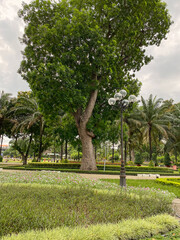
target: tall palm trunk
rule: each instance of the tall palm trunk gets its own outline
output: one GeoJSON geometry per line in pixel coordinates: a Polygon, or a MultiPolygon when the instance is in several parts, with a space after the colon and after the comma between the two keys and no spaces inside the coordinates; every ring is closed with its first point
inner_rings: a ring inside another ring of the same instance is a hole
{"type": "Polygon", "coordinates": [[[42,143],[43,139],[44,127],[44,123],[41,117],[40,124],[40,131],[39,142],[38,157],[37,161],[40,162],[41,161],[42,151],[42,143]]]}
{"type": "Polygon", "coordinates": [[[149,152],[150,162],[152,159],[152,139],[151,135],[152,129],[150,125],[149,130],[149,152]]]}

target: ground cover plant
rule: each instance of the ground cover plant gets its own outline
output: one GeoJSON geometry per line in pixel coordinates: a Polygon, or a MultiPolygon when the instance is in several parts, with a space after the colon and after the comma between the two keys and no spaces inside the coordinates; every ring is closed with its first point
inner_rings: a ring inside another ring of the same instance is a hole
{"type": "MultiPolygon", "coordinates": [[[[161,184],[159,181],[159,179],[155,180],[148,180],[140,179],[142,180],[127,179],[127,184],[130,188],[131,185],[132,189],[134,187],[143,187],[149,189],[155,189],[160,190],[167,191],[171,192],[175,194],[177,198],[180,198],[180,189],[179,185],[178,187],[174,185],[169,185],[161,184]]],[[[119,180],[117,179],[102,179],[102,181],[104,181],[119,184],[119,180]]]]}
{"type": "Polygon", "coordinates": [[[4,240],[30,240],[34,239],[39,240],[94,240],[108,240],[112,239],[117,240],[115,239],[124,240],[137,240],[143,237],[148,237],[159,232],[163,233],[167,231],[167,230],[171,230],[178,227],[179,225],[178,221],[174,218],[168,215],[160,215],[144,219],[128,220],[120,222],[116,224],[99,224],[88,227],[89,228],[79,226],[75,228],[63,227],[65,228],[58,228],[50,230],[38,231],[29,231],[26,233],[21,233],[17,235],[13,234],[14,235],[1,238],[4,240]]]}
{"type": "Polygon", "coordinates": [[[178,188],[180,188],[180,178],[166,178],[162,179],[157,179],[157,182],[162,184],[174,186],[178,188]]]}
{"type": "Polygon", "coordinates": [[[85,179],[75,174],[71,174],[56,172],[0,172],[0,227],[1,225],[0,235],[4,236],[11,233],[17,233],[23,231],[50,228],[61,227],[87,226],[98,223],[105,224],[113,223],[115,224],[124,219],[134,218],[132,219],[142,218],[163,213],[172,213],[171,202],[174,196],[165,191],[154,190],[150,190],[139,188],[129,188],[125,191],[121,191],[117,184],[106,183],[101,181],[93,181],[85,179]]]}

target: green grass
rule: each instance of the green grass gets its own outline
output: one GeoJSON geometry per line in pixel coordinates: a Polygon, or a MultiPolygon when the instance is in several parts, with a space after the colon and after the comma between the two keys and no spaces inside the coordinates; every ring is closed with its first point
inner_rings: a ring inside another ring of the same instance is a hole
{"type": "MultiPolygon", "coordinates": [[[[175,194],[177,198],[180,198],[180,188],[178,187],[177,187],[170,185],[166,185],[159,183],[155,180],[137,180],[127,179],[126,182],[127,180],[127,185],[130,186],[137,187],[152,188],[164,190],[171,192],[175,194]]],[[[117,179],[101,179],[101,181],[107,181],[107,182],[119,184],[119,180],[117,179]]]]}
{"type": "Polygon", "coordinates": [[[154,235],[154,236],[150,238],[140,239],[143,240],[179,240],[180,238],[180,227],[177,228],[169,232],[162,234],[154,235]]]}

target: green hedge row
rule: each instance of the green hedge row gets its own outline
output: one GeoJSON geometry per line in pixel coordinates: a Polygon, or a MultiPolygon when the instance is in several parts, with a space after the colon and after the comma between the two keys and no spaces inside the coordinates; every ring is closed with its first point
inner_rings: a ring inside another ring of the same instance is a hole
{"type": "Polygon", "coordinates": [[[163,178],[165,179],[157,179],[156,181],[163,184],[168,185],[172,185],[176,187],[180,187],[180,179],[171,178],[173,179],[167,178],[163,178]]]}
{"type": "Polygon", "coordinates": [[[39,240],[82,240],[100,240],[98,239],[105,240],[110,239],[129,240],[136,239],[136,240],[149,237],[149,238],[159,233],[162,234],[179,227],[178,220],[171,216],[166,214],[162,215],[159,215],[143,219],[130,220],[126,220],[115,224],[104,224],[90,225],[88,228],[79,226],[75,228],[66,227],[46,230],[42,231],[29,231],[25,233],[13,234],[10,236],[3,237],[2,240],[30,240],[34,239],[39,240]]]}
{"type": "MultiPolygon", "coordinates": [[[[119,175],[120,173],[120,171],[110,171],[106,170],[106,171],[101,170],[97,171],[84,171],[77,169],[70,169],[52,168],[36,167],[24,167],[14,166],[11,166],[7,167],[3,167],[3,169],[20,170],[41,171],[45,170],[46,171],[55,171],[68,172],[73,173],[96,174],[102,174],[115,175],[119,175]]],[[[156,174],[160,174],[158,175],[165,176],[180,176],[180,174],[169,173],[155,172],[153,173],[156,174]]],[[[138,176],[136,175],[138,174],[147,174],[149,173],[147,172],[134,172],[126,171],[126,175],[138,176]]],[[[148,174],[154,174],[152,173],[152,172],[148,174]]]]}
{"type": "MultiPolygon", "coordinates": [[[[29,163],[27,168],[32,167],[32,168],[35,167],[57,168],[62,169],[80,169],[80,164],[78,163],[73,163],[75,164],[69,163],[63,163],[65,164],[59,163],[29,163]]],[[[145,172],[160,172],[169,173],[173,173],[173,171],[172,169],[156,167],[150,167],[126,166],[126,171],[145,172]]],[[[106,165],[106,170],[111,171],[118,171],[120,170],[120,166],[106,165]]],[[[97,165],[98,170],[103,170],[104,168],[104,166],[102,165],[97,165]]]]}

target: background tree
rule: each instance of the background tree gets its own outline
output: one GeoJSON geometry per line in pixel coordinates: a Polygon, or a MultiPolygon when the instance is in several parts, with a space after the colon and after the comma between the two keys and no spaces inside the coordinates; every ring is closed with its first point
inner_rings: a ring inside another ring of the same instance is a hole
{"type": "Polygon", "coordinates": [[[146,101],[142,96],[141,99],[142,105],[143,106],[139,108],[138,116],[139,114],[139,120],[141,124],[141,131],[143,132],[144,138],[148,141],[149,145],[149,159],[152,160],[152,141],[156,139],[157,135],[157,133],[166,138],[168,137],[168,122],[164,115],[168,107],[167,103],[162,104],[162,98],[156,99],[156,97],[153,98],[152,93],[146,101]]]}
{"type": "Polygon", "coordinates": [[[10,104],[11,95],[13,94],[8,93],[4,93],[4,91],[2,91],[0,97],[0,156],[1,156],[3,140],[3,137],[6,131],[7,130],[5,130],[8,123],[11,123],[11,119],[7,117],[8,113],[8,108],[10,104]]]}
{"type": "MultiPolygon", "coordinates": [[[[31,88],[38,99],[42,111],[48,115],[51,114],[57,115],[60,108],[69,113],[74,117],[82,145],[82,150],[83,154],[81,168],[83,170],[97,170],[93,149],[92,140],[95,136],[93,132],[88,129],[88,123],[91,117],[98,96],[100,98],[106,96],[106,98],[112,94],[119,88],[125,85],[127,89],[131,88],[128,81],[132,78],[130,72],[139,70],[143,65],[148,63],[152,58],[145,55],[145,47],[156,44],[159,45],[162,39],[164,39],[169,29],[171,23],[169,15],[165,4],[159,0],[133,1],[129,1],[123,5],[121,0],[103,0],[81,1],[77,0],[54,2],[44,0],[40,0],[23,5],[23,9],[19,11],[19,16],[24,19],[26,25],[24,35],[22,41],[26,46],[23,55],[24,58],[19,71],[22,77],[27,80],[31,88]]],[[[134,80],[134,86],[136,90],[136,83],[134,80]]]]}

